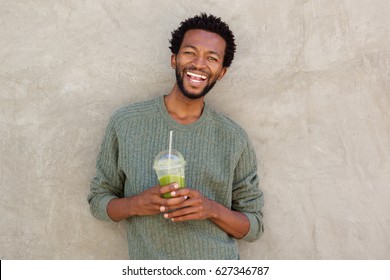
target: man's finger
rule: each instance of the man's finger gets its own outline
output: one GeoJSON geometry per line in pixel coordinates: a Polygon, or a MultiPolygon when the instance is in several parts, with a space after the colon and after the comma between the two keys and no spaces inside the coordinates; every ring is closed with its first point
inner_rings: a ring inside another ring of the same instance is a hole
{"type": "Polygon", "coordinates": [[[179,187],[180,186],[176,183],[173,183],[168,185],[162,186],[161,185],[159,190],[161,195],[162,194],[163,194],[177,190],[179,187]]]}

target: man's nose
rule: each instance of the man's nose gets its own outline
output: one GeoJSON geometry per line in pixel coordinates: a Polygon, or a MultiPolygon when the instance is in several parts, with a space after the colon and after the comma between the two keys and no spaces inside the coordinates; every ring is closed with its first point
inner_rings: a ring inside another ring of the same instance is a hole
{"type": "Polygon", "coordinates": [[[206,66],[206,62],[205,58],[201,55],[197,55],[194,59],[192,63],[196,68],[204,68],[206,66]]]}

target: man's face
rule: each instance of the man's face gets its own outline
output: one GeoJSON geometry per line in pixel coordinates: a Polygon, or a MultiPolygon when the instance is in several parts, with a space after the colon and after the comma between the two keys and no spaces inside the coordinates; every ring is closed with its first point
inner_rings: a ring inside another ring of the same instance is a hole
{"type": "Polygon", "coordinates": [[[177,84],[183,95],[191,99],[197,99],[205,96],[213,87],[224,75],[227,69],[223,67],[223,61],[226,44],[223,38],[214,33],[198,29],[186,31],[181,46],[177,55],[172,55],[171,61],[176,73],[177,84]]]}

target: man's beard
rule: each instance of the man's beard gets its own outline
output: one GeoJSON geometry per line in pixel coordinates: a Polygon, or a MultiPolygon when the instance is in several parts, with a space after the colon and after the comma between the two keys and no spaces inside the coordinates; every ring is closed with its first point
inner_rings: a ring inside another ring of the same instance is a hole
{"type": "Polygon", "coordinates": [[[201,93],[197,94],[194,94],[188,91],[184,88],[183,79],[178,70],[178,68],[176,68],[176,72],[175,70],[177,84],[180,90],[186,98],[193,99],[193,100],[201,98],[207,95],[209,91],[213,88],[217,81],[218,80],[213,81],[211,84],[207,84],[201,93]]]}

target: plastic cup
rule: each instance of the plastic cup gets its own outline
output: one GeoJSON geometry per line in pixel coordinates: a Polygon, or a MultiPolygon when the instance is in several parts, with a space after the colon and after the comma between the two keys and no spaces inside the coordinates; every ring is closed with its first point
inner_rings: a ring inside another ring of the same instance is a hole
{"type": "MultiPolygon", "coordinates": [[[[185,187],[185,168],[186,162],[183,157],[181,153],[174,149],[172,149],[170,154],[168,150],[161,151],[155,158],[153,167],[155,170],[161,187],[173,183],[177,183],[180,189],[185,187]]],[[[167,198],[171,198],[170,193],[166,193],[161,196],[167,198]]]]}

